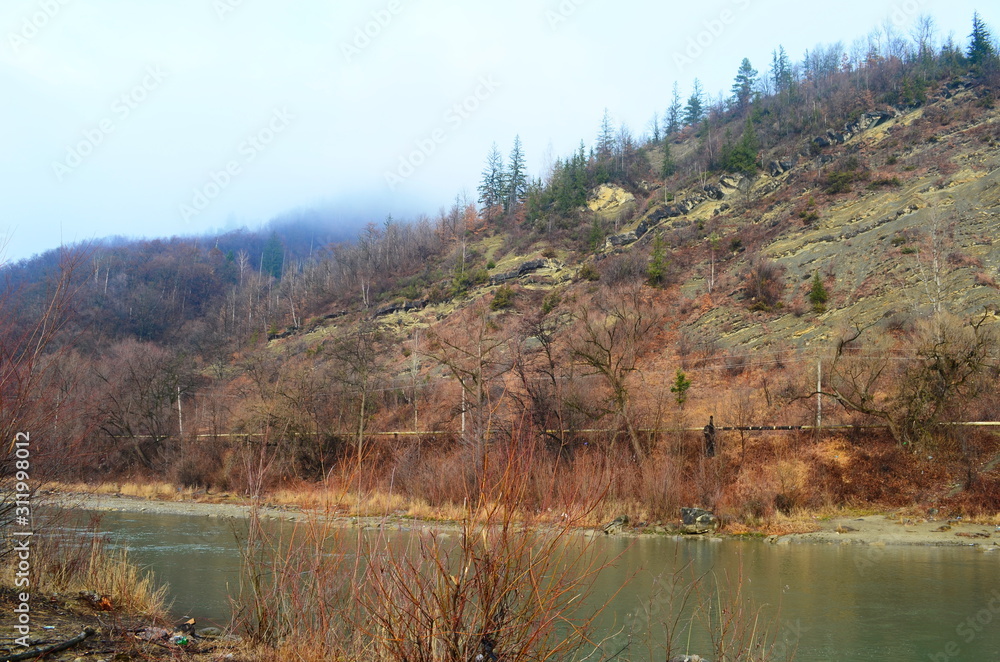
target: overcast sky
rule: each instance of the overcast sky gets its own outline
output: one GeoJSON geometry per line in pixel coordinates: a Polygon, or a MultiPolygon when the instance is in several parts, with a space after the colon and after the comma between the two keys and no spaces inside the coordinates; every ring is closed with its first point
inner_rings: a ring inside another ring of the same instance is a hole
{"type": "MultiPolygon", "coordinates": [[[[782,44],[794,60],[818,43],[853,42],[887,18],[907,30],[922,12],[934,17],[942,37],[951,33],[964,46],[976,4],[965,0],[846,1],[817,3],[756,0],[707,0],[700,2],[561,0],[446,1],[424,0],[5,0],[0,5],[0,88],[3,92],[0,132],[0,237],[7,238],[6,259],[17,259],[66,243],[113,235],[168,236],[259,224],[295,209],[322,208],[342,220],[434,214],[464,189],[472,199],[490,146],[495,140],[506,155],[516,134],[521,135],[531,172],[538,173],[552,157],[570,154],[582,138],[592,145],[604,108],[638,134],[668,105],[674,80],[686,97],[696,76],[713,96],[728,89],[743,56],[765,73],[773,49],[782,44]]],[[[1000,13],[994,3],[980,3],[979,10],[994,32],[1000,27],[1000,13]]]]}

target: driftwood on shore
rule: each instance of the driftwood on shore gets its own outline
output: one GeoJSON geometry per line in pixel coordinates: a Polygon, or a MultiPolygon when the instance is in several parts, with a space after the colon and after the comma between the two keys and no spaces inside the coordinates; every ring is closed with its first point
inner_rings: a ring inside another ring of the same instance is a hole
{"type": "Polygon", "coordinates": [[[0,662],[18,662],[21,660],[31,659],[62,651],[72,647],[80,643],[91,636],[95,634],[95,630],[87,626],[80,634],[66,641],[41,648],[32,648],[23,652],[0,657],[0,662]]]}

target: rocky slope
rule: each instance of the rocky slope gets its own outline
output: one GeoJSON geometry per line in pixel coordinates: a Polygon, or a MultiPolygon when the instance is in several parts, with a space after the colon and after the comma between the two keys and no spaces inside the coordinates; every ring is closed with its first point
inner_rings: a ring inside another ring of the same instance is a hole
{"type": "MultiPolygon", "coordinates": [[[[997,283],[1000,266],[1000,152],[996,150],[1000,129],[1000,112],[976,107],[971,91],[897,114],[867,112],[840,132],[831,131],[782,161],[773,161],[757,177],[724,176],[697,189],[675,193],[670,203],[664,190],[651,191],[648,211],[606,241],[604,254],[633,250],[649,244],[650,237],[659,232],[670,241],[694,235],[707,245],[708,226],[721,238],[715,257],[716,285],[709,296],[710,260],[707,249],[680,278],[679,293],[692,299],[709,298],[712,304],[684,324],[692,332],[732,347],[803,346],[831,343],[832,333],[856,325],[869,326],[884,319],[902,325],[936,308],[964,318],[985,312],[995,317],[1000,307],[997,283]],[[748,232],[765,236],[753,258],[769,258],[781,267],[787,290],[783,305],[770,313],[749,314],[739,301],[746,297],[738,273],[748,267],[752,258],[733,246],[748,232]],[[802,299],[815,272],[822,276],[831,297],[826,311],[815,315],[802,299]],[[858,162],[850,192],[830,193],[829,177],[858,162]]],[[[625,192],[601,190],[592,208],[610,216],[630,202],[625,192]]]]}

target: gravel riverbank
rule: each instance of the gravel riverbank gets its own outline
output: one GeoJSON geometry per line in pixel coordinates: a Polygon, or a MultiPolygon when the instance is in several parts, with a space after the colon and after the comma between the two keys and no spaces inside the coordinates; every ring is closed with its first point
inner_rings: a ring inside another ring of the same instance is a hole
{"type": "MultiPolygon", "coordinates": [[[[1000,551],[1000,531],[993,525],[967,523],[959,519],[911,518],[892,515],[870,515],[856,518],[834,518],[816,523],[818,531],[767,537],[768,542],[778,544],[807,543],[888,545],[959,546],[976,548],[985,551],[1000,551]]],[[[102,511],[141,512],[227,518],[241,518],[249,516],[250,504],[149,500],[128,496],[77,494],[48,494],[45,501],[63,507],[102,511]]],[[[296,508],[263,506],[260,512],[264,518],[301,521],[316,515],[296,508]]],[[[421,522],[400,518],[389,518],[394,527],[417,527],[421,526],[450,527],[449,523],[435,522],[421,522]]],[[[343,516],[335,519],[349,525],[375,526],[386,522],[383,518],[355,518],[343,516]]],[[[641,536],[643,531],[633,531],[641,536]]]]}

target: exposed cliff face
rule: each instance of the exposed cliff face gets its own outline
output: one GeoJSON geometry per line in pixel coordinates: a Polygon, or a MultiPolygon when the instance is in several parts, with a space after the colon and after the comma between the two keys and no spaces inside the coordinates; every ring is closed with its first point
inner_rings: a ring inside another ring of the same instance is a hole
{"type": "Polygon", "coordinates": [[[602,214],[611,215],[619,213],[635,203],[635,196],[631,193],[617,186],[603,184],[593,191],[588,201],[587,206],[591,211],[602,214]]]}
{"type": "MultiPolygon", "coordinates": [[[[1000,112],[977,97],[975,91],[961,87],[938,96],[919,109],[870,110],[820,136],[799,138],[752,175],[700,176],[686,189],[669,190],[648,184],[633,192],[606,183],[590,192],[582,223],[595,219],[614,232],[605,238],[595,257],[577,253],[564,246],[528,245],[519,251],[507,251],[505,234],[487,235],[468,248],[497,261],[480,283],[452,301],[401,298],[379,308],[375,316],[398,330],[444,322],[478,298],[491,297],[499,285],[543,293],[556,288],[568,296],[586,295],[597,266],[622,257],[641,267],[630,278],[641,283],[655,236],[671,255],[672,276],[666,289],[671,327],[694,341],[739,351],[769,347],[783,350],[801,347],[829,350],[843,330],[861,325],[898,330],[937,310],[965,318],[987,312],[992,319],[1000,308],[1000,112]],[[747,289],[747,272],[762,261],[773,263],[779,276],[779,295],[773,305],[755,306],[747,289]],[[821,310],[811,306],[807,295],[817,273],[830,296],[821,310]]],[[[674,147],[679,154],[693,151],[699,138],[692,136],[674,147]]]]}
{"type": "Polygon", "coordinates": [[[648,245],[648,237],[660,232],[668,241],[704,244],[694,261],[679,277],[679,293],[691,299],[707,298],[711,303],[682,323],[689,333],[732,347],[799,346],[832,342],[832,335],[845,328],[888,321],[899,324],[938,310],[964,317],[1000,310],[1000,155],[1000,111],[980,107],[969,91],[905,112],[872,111],[783,160],[772,162],[755,177],[725,176],[669,197],[662,191],[653,191],[644,214],[607,241],[605,252],[622,252],[648,245]],[[780,306],[766,313],[748,312],[740,274],[758,259],[770,259],[780,267],[785,290],[780,306]],[[804,299],[815,273],[819,273],[831,295],[825,312],[814,313],[804,299]],[[758,240],[752,251],[742,251],[748,235],[758,240]],[[714,232],[714,251],[707,245],[714,232]]]}

